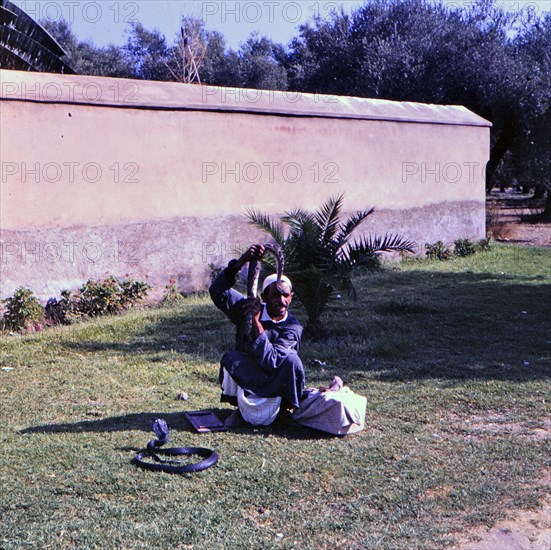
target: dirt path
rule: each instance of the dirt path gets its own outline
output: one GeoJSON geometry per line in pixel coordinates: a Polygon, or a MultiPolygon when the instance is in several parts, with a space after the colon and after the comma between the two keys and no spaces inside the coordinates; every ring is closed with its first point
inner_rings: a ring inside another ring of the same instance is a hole
{"type": "Polygon", "coordinates": [[[514,193],[511,189],[503,193],[494,191],[487,200],[487,212],[488,228],[493,237],[500,241],[535,246],[551,246],[551,222],[544,223],[536,221],[543,211],[544,201],[525,195],[514,193]]]}
{"type": "Polygon", "coordinates": [[[549,550],[551,546],[551,471],[548,471],[542,483],[547,488],[547,497],[543,503],[542,510],[513,510],[509,518],[490,528],[481,527],[467,532],[469,542],[460,543],[456,550],[549,550]]]}
{"type": "Polygon", "coordinates": [[[551,224],[533,223],[509,223],[508,226],[507,235],[500,239],[502,242],[506,242],[514,244],[518,244],[534,246],[551,246],[551,224]]]}

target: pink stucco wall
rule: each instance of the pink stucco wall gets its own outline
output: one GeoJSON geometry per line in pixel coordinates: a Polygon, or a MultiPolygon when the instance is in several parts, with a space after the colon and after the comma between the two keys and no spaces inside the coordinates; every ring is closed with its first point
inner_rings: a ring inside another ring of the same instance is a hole
{"type": "Polygon", "coordinates": [[[375,206],[377,212],[365,227],[365,231],[396,231],[414,238],[422,248],[424,242],[484,237],[484,172],[489,150],[489,124],[466,109],[326,96],[297,95],[128,80],[0,71],[0,138],[1,178],[0,182],[1,296],[9,294],[19,285],[27,286],[44,298],[106,273],[146,278],[160,288],[173,276],[185,290],[204,288],[212,265],[227,261],[237,248],[261,236],[244,221],[243,213],[251,207],[275,214],[298,207],[314,208],[333,194],[345,193],[347,211],[375,206]]]}

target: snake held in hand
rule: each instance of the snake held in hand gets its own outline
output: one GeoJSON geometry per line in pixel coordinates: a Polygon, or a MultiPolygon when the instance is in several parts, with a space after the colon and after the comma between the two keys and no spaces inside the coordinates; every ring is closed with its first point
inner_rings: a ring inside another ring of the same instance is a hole
{"type": "MultiPolygon", "coordinates": [[[[259,260],[251,260],[248,267],[247,286],[247,298],[255,300],[258,296],[258,286],[261,264],[259,260]]],[[[285,291],[282,285],[282,278],[284,267],[284,258],[283,251],[279,245],[270,243],[264,245],[265,252],[270,252],[274,257],[276,261],[277,288],[281,292],[285,291]]],[[[243,340],[254,341],[253,328],[253,317],[252,313],[248,313],[245,318],[243,340]]]]}

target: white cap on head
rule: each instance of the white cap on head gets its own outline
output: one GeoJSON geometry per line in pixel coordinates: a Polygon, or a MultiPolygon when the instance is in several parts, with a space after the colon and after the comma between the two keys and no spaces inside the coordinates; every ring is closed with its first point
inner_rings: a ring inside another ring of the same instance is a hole
{"type": "MultiPolygon", "coordinates": [[[[273,274],[266,277],[263,282],[262,288],[262,292],[264,292],[267,287],[278,280],[277,275],[278,274],[273,274]]],[[[283,275],[281,277],[282,282],[285,283],[292,289],[292,284],[290,280],[287,276],[283,275]]]]}

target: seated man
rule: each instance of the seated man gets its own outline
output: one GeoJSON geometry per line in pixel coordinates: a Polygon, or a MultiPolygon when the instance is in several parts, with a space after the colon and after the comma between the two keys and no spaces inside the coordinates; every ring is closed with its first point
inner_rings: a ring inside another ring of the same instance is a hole
{"type": "Polygon", "coordinates": [[[262,301],[246,298],[232,287],[241,268],[251,260],[260,260],[265,252],[264,245],[252,245],[238,260],[231,260],[223,272],[215,279],[209,290],[214,304],[227,315],[236,328],[236,351],[226,352],[221,359],[220,380],[223,392],[221,400],[237,404],[244,419],[250,423],[267,425],[275,419],[280,407],[289,408],[297,407],[304,388],[304,370],[298,354],[303,327],[288,311],[292,298],[292,285],[289,279],[283,275],[284,284],[278,289],[275,274],[266,278],[262,286],[262,301]],[[252,312],[253,341],[239,338],[244,328],[245,315],[252,312]]]}

